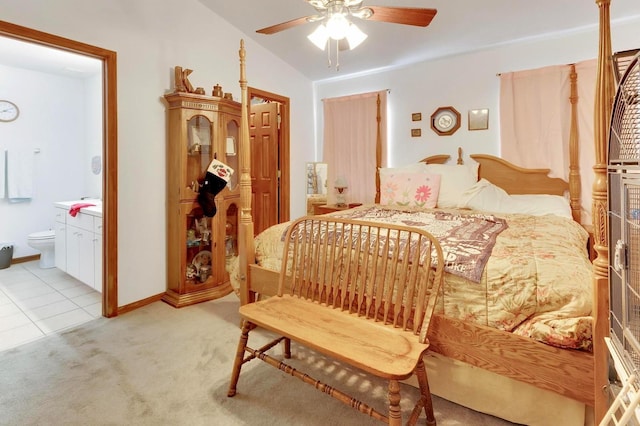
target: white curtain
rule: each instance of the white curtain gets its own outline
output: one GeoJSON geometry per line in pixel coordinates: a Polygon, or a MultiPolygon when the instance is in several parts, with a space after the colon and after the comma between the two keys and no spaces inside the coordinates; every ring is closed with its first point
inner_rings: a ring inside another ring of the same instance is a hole
{"type": "MultiPolygon", "coordinates": [[[[380,91],[334,98],[324,99],[324,128],[323,161],[328,164],[328,192],[327,196],[328,204],[335,204],[335,192],[334,187],[336,179],[343,178],[348,186],[345,193],[347,203],[374,203],[376,189],[377,145],[383,150],[386,145],[386,91],[380,91]],[[380,133],[378,133],[378,110],[380,114],[380,133]],[[382,143],[376,143],[379,136],[382,143]],[[378,97],[381,103],[378,109],[378,97]]],[[[385,153],[381,152],[383,165],[385,153]]]]}
{"type": "MultiPolygon", "coordinates": [[[[569,144],[571,120],[570,85],[571,65],[558,65],[531,70],[503,73],[500,77],[500,101],[501,157],[521,167],[542,168],[549,168],[551,176],[569,179],[569,144]]],[[[575,64],[578,92],[578,117],[579,163],[581,179],[582,224],[591,224],[591,196],[593,180],[593,167],[595,160],[593,125],[596,69],[596,60],[591,60],[575,64]]]]}

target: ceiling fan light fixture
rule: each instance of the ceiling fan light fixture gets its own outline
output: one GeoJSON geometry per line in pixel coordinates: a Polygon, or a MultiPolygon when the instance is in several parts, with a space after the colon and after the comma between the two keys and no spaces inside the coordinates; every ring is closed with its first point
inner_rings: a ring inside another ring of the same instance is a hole
{"type": "Polygon", "coordinates": [[[313,33],[309,34],[307,37],[312,43],[322,50],[326,49],[327,42],[329,38],[329,34],[324,24],[320,24],[313,33]]]}
{"type": "Polygon", "coordinates": [[[355,49],[358,46],[369,36],[358,28],[355,24],[351,23],[347,31],[346,36],[349,46],[351,50],[355,49]]]}
{"type": "Polygon", "coordinates": [[[330,37],[335,40],[339,40],[344,39],[349,29],[350,23],[348,19],[341,13],[336,13],[331,15],[328,19],[326,24],[326,28],[330,37]]]}

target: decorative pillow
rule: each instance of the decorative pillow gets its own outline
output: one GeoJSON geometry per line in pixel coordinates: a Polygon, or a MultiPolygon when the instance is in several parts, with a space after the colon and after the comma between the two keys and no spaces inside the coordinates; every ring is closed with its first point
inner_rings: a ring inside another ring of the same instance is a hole
{"type": "Polygon", "coordinates": [[[425,165],[428,173],[441,175],[440,187],[437,204],[437,208],[453,208],[458,207],[459,200],[464,192],[475,184],[478,180],[478,171],[479,163],[475,162],[472,164],[466,165],[431,164],[425,165]]]}
{"type": "Polygon", "coordinates": [[[555,195],[539,194],[510,195],[500,188],[485,179],[482,179],[462,194],[458,206],[464,208],[470,208],[476,210],[510,214],[518,213],[539,216],[551,214],[572,219],[572,214],[569,202],[565,197],[555,195]]]}
{"type": "Polygon", "coordinates": [[[441,177],[437,175],[418,172],[411,172],[402,171],[398,172],[386,173],[381,175],[381,205],[410,206],[414,207],[435,208],[438,199],[441,177]]]}

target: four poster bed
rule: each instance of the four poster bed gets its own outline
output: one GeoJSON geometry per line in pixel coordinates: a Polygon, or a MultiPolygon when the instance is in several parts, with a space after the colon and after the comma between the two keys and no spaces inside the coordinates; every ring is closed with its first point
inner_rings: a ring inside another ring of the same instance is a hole
{"type": "MultiPolygon", "coordinates": [[[[533,275],[547,276],[548,285],[536,283],[530,288],[524,305],[513,290],[492,289],[491,272],[484,271],[480,283],[462,284],[454,279],[440,302],[440,310],[434,314],[429,335],[431,350],[427,364],[433,393],[475,409],[524,423],[539,424],[562,418],[562,424],[585,424],[592,410],[597,422],[607,410],[608,398],[603,390],[607,383],[607,350],[603,339],[608,333],[608,305],[606,221],[607,202],[606,163],[608,124],[614,91],[613,71],[611,67],[609,12],[610,0],[596,0],[600,10],[600,40],[595,108],[595,124],[596,176],[593,191],[593,232],[596,260],[590,264],[586,248],[587,234],[578,222],[580,217],[577,124],[575,109],[576,92],[572,90],[571,162],[569,182],[547,177],[548,170],[523,169],[490,155],[471,155],[471,164],[479,163],[477,171],[478,191],[489,188],[494,194],[504,190],[508,194],[553,194],[560,197],[567,189],[570,194],[569,217],[529,216],[516,212],[499,212],[494,216],[507,220],[508,226],[496,237],[488,238],[495,243],[492,250],[502,252],[503,260],[531,258],[542,266],[548,257],[556,261],[533,271],[533,275]],[[551,309],[539,306],[521,315],[541,318],[539,325],[532,321],[518,329],[514,313],[550,293],[568,292],[551,309]],[[517,412],[529,406],[534,415],[552,415],[542,420],[520,419],[499,411],[503,405],[512,405],[517,412]],[[465,310],[458,293],[477,293],[484,310],[465,310]],[[510,299],[501,302],[503,316],[494,317],[491,307],[499,293],[510,293],[510,299]],[[540,246],[528,245],[528,252],[518,253],[513,250],[525,240],[541,241],[540,246]],[[509,398],[490,407],[487,401],[498,397],[497,392],[509,398]],[[559,282],[575,280],[563,291],[559,282]],[[577,423],[572,423],[564,416],[575,417],[577,423]],[[555,224],[546,223],[546,218],[552,217],[555,224]],[[553,240],[562,242],[552,249],[553,240]],[[477,376],[467,377],[467,369],[477,376]],[[541,329],[552,330],[545,336],[541,329]],[[547,317],[552,310],[555,317],[547,317]]],[[[281,236],[286,224],[277,225],[254,239],[252,214],[247,90],[244,43],[240,44],[240,82],[242,97],[240,184],[241,200],[237,267],[231,274],[242,304],[254,302],[256,294],[268,296],[276,294],[281,236]],[[277,256],[270,260],[267,253],[271,250],[277,256]],[[267,240],[267,234],[275,235],[274,240],[267,240]]],[[[373,220],[391,215],[379,205],[366,205],[337,215],[354,214],[359,218],[373,220]]],[[[423,159],[424,163],[444,165],[449,156],[444,155],[423,159]]],[[[480,207],[468,205],[481,210],[464,211],[445,209],[443,214],[487,213],[480,207]]],[[[532,278],[516,271],[518,285],[532,278]]],[[[393,213],[414,214],[414,210],[390,208],[393,213]]],[[[499,268],[491,256],[486,264],[488,269],[499,268]]],[[[416,219],[412,216],[397,219],[405,223],[416,219]]],[[[503,278],[496,278],[498,284],[506,282],[503,278]]],[[[467,167],[459,163],[448,167],[467,167]]]]}

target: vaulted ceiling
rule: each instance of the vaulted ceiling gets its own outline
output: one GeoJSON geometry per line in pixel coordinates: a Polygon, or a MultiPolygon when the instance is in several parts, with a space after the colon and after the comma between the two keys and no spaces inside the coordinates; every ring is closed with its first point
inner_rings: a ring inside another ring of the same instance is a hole
{"type": "MultiPolygon", "coordinates": [[[[324,80],[375,69],[400,66],[429,59],[477,50],[513,41],[593,28],[598,28],[598,8],[594,0],[364,0],[364,6],[390,6],[435,8],[438,12],[429,26],[419,27],[381,22],[357,20],[357,25],[370,37],[353,51],[340,51],[340,70],[327,66],[327,54],[312,44],[307,37],[319,24],[307,23],[271,35],[257,34],[256,30],[286,21],[315,14],[316,10],[303,0],[198,0],[203,4],[313,81],[324,80]]],[[[640,0],[612,0],[611,17],[613,21],[640,16],[640,0]]]]}

